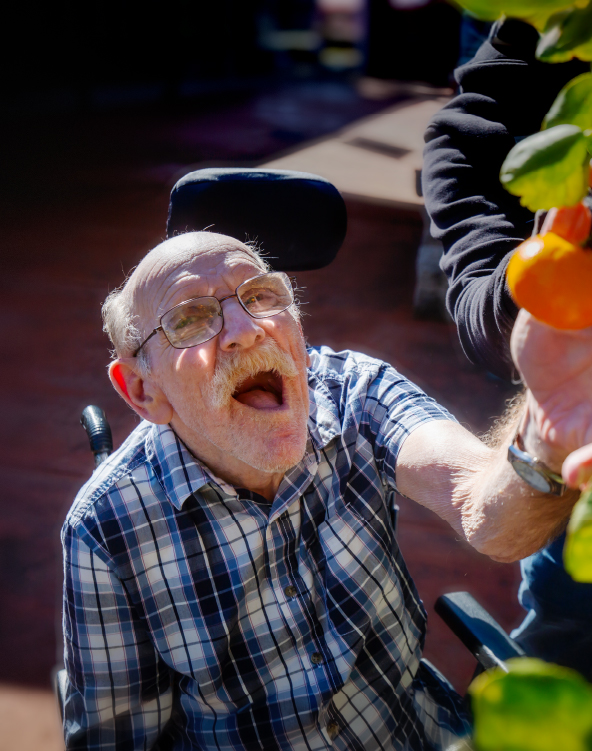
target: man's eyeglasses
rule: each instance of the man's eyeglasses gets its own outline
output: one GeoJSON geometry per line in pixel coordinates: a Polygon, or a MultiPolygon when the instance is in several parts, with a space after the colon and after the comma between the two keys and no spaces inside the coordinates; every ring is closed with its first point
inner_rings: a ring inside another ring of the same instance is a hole
{"type": "Polygon", "coordinates": [[[252,318],[259,319],[274,316],[284,311],[294,303],[294,296],[289,277],[284,272],[272,272],[254,277],[240,284],[233,294],[220,299],[208,296],[193,298],[180,303],[164,313],[159,320],[159,324],[133,353],[134,358],[146,343],[157,333],[162,330],[169,343],[176,349],[190,348],[206,342],[220,333],[224,324],[223,311],[220,303],[235,296],[241,306],[252,318]]]}

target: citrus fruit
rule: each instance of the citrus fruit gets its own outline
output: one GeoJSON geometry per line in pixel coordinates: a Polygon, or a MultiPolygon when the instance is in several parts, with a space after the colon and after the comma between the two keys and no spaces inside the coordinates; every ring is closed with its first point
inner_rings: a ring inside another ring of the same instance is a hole
{"type": "Polygon", "coordinates": [[[544,235],[538,235],[521,243],[510,260],[506,271],[508,285],[514,300],[539,320],[558,329],[581,329],[592,325],[592,251],[573,244],[553,232],[548,232],[544,235]]]}
{"type": "Polygon", "coordinates": [[[580,202],[574,206],[557,208],[552,208],[548,212],[541,230],[542,236],[547,232],[553,232],[568,241],[574,244],[584,244],[589,237],[592,226],[592,214],[589,208],[584,204],[580,202]]]}

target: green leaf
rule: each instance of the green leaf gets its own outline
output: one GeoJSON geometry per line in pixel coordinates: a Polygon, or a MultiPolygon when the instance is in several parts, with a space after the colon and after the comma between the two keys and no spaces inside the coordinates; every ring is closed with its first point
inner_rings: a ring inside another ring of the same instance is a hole
{"type": "Polygon", "coordinates": [[[568,8],[574,5],[574,0],[501,0],[501,6],[505,15],[520,18],[524,18],[534,14],[543,12],[552,13],[568,8]]]}
{"type": "Polygon", "coordinates": [[[573,8],[557,14],[551,18],[537,46],[536,57],[546,62],[563,62],[575,58],[587,61],[592,61],[592,1],[584,8],[573,8]]]}
{"type": "Polygon", "coordinates": [[[500,0],[453,0],[454,4],[466,11],[471,15],[480,20],[487,21],[496,21],[503,13],[500,0]]]}
{"type": "Polygon", "coordinates": [[[541,13],[553,14],[572,5],[574,0],[454,0],[456,4],[472,15],[482,20],[491,21],[496,20],[503,15],[526,19],[541,13]]]}
{"type": "Polygon", "coordinates": [[[570,124],[578,126],[583,130],[592,129],[592,73],[584,73],[571,80],[559,93],[543,122],[543,130],[562,124],[570,124]]]}
{"type": "Polygon", "coordinates": [[[555,206],[572,206],[579,202],[586,194],[588,189],[587,150],[587,138],[583,131],[576,125],[562,124],[532,135],[519,142],[508,154],[501,168],[500,179],[505,188],[514,195],[520,196],[521,203],[533,212],[540,209],[547,210],[555,206]]]}
{"type": "Polygon", "coordinates": [[[474,741],[477,751],[587,751],[589,738],[592,731],[592,687],[578,672],[532,658],[518,658],[507,661],[508,673],[498,669],[480,675],[469,687],[475,721],[474,741]]]}
{"type": "Polygon", "coordinates": [[[582,493],[580,498],[573,508],[567,532],[563,556],[564,566],[569,575],[577,582],[592,583],[592,482],[582,493]]]}

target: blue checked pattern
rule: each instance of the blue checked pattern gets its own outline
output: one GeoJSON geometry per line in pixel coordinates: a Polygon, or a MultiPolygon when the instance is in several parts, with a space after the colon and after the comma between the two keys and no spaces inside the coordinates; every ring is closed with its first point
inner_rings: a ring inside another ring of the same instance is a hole
{"type": "Polygon", "coordinates": [[[357,751],[442,749],[466,729],[456,693],[432,668],[420,660],[426,629],[426,614],[402,558],[393,531],[396,457],[406,437],[418,426],[432,419],[452,419],[448,412],[386,364],[358,354],[311,349],[309,439],[304,460],[287,473],[272,505],[252,492],[228,486],[195,460],[169,427],[142,423],[84,486],[69,513],[62,532],[65,560],[64,614],[65,660],[71,685],[65,711],[66,748],[126,751],[130,749],[312,751],[331,748],[357,751]]]}

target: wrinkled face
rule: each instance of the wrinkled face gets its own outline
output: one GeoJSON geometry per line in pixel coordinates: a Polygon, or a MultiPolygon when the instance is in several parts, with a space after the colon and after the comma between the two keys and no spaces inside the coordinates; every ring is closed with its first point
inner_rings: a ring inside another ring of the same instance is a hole
{"type": "MultiPolygon", "coordinates": [[[[153,378],[164,393],[174,412],[172,426],[198,456],[213,447],[258,470],[266,472],[284,472],[302,459],[307,439],[308,399],[305,344],[299,324],[289,309],[271,318],[255,319],[249,316],[234,296],[222,303],[224,325],[219,335],[200,345],[186,349],[174,349],[160,331],[148,344],[153,378]]],[[[180,302],[199,296],[213,296],[220,299],[233,293],[239,284],[263,272],[252,257],[238,245],[235,250],[218,249],[197,255],[193,260],[175,265],[174,259],[154,272],[142,295],[140,313],[142,334],[147,335],[164,313],[180,302]]]]}

